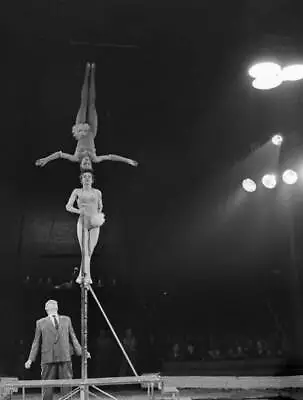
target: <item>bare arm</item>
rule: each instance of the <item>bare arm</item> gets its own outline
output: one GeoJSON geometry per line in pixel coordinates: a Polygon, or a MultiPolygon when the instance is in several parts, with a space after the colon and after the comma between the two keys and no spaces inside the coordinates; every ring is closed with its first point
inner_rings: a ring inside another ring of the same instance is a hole
{"type": "Polygon", "coordinates": [[[98,213],[101,213],[103,208],[102,195],[101,191],[99,190],[97,190],[98,196],[98,213]]]}
{"type": "Polygon", "coordinates": [[[72,162],[79,162],[79,157],[77,155],[73,154],[74,155],[62,152],[59,153],[61,153],[60,158],[66,159],[72,162]]]}
{"type": "Polygon", "coordinates": [[[77,189],[74,189],[66,205],[66,210],[69,212],[73,213],[80,214],[80,210],[79,209],[74,207],[74,204],[77,198],[78,194],[78,193],[77,189]]]}
{"type": "Polygon", "coordinates": [[[78,162],[79,160],[78,156],[62,152],[63,151],[58,151],[54,153],[53,153],[48,156],[37,160],[35,163],[36,166],[40,166],[42,167],[46,165],[49,162],[57,159],[60,158],[66,159],[73,162],[78,162]]]}
{"type": "Polygon", "coordinates": [[[94,162],[97,163],[108,160],[111,161],[117,161],[127,163],[133,166],[137,166],[138,164],[137,162],[131,159],[117,155],[113,154],[108,154],[110,155],[102,155],[98,156],[96,155],[93,159],[94,162]]]}

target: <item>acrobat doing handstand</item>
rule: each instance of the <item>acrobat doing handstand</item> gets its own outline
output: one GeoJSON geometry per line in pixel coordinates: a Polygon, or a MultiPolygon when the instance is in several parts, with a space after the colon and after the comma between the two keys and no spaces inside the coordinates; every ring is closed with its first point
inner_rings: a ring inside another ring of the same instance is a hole
{"type": "Polygon", "coordinates": [[[79,162],[80,164],[81,170],[92,170],[92,163],[97,163],[108,160],[113,161],[119,161],[127,163],[133,166],[137,166],[139,164],[134,160],[117,155],[112,154],[106,155],[96,155],[96,150],[94,140],[96,136],[97,132],[98,119],[95,104],[96,93],[95,86],[95,64],[86,63],[86,67],[84,81],[81,93],[81,104],[76,118],[76,122],[72,130],[74,138],[78,141],[74,155],[58,151],[36,161],[35,164],[38,166],[43,167],[49,162],[60,158],[68,160],[72,162],[79,162]],[[90,75],[90,85],[89,82],[89,73],[90,75]]]}

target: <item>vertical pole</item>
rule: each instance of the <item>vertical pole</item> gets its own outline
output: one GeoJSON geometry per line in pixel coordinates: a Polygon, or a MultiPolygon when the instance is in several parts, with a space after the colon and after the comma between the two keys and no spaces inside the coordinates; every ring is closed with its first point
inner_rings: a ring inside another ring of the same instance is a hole
{"type": "Polygon", "coordinates": [[[294,333],[293,342],[293,352],[292,357],[294,365],[295,371],[301,370],[301,364],[303,364],[302,338],[303,332],[302,309],[302,301],[301,288],[299,268],[298,264],[296,246],[296,234],[295,217],[293,213],[293,209],[290,209],[289,216],[290,231],[289,234],[289,241],[291,265],[290,276],[291,274],[291,288],[293,299],[293,335],[294,333]]]}
{"type": "MultiPolygon", "coordinates": [[[[85,285],[84,280],[87,269],[85,265],[86,260],[85,255],[85,223],[84,214],[82,217],[82,253],[81,276],[82,280],[81,283],[81,345],[82,349],[81,364],[81,379],[87,379],[87,322],[88,310],[87,303],[88,299],[87,292],[87,288],[85,285]]],[[[80,397],[81,400],[88,400],[88,388],[85,384],[85,386],[81,388],[80,397]]]]}

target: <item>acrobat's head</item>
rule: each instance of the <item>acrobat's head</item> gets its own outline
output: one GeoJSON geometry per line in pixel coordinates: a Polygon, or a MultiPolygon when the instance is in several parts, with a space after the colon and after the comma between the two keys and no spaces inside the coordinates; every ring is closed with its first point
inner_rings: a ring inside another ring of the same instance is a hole
{"type": "Polygon", "coordinates": [[[92,170],[82,170],[80,174],[80,181],[83,186],[85,185],[88,186],[92,186],[92,185],[94,182],[94,175],[92,170]]]}
{"type": "Polygon", "coordinates": [[[93,170],[92,163],[90,156],[87,154],[85,154],[82,158],[80,162],[80,169],[83,170],[87,170],[91,171],[93,170]]]}
{"type": "Polygon", "coordinates": [[[73,135],[76,140],[81,140],[79,139],[83,138],[88,135],[88,134],[91,130],[90,125],[86,123],[77,123],[73,126],[72,131],[73,135]]]}

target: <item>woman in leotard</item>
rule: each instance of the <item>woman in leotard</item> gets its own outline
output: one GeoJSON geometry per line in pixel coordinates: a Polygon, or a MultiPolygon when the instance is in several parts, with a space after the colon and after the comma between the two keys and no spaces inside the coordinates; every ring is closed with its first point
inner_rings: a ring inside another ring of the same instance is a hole
{"type": "Polygon", "coordinates": [[[96,155],[96,150],[94,140],[96,136],[98,120],[95,104],[96,93],[95,88],[95,64],[91,65],[87,62],[84,81],[81,93],[81,104],[76,119],[76,123],[72,130],[74,138],[78,141],[74,155],[58,151],[36,161],[35,165],[43,167],[49,162],[59,158],[66,159],[73,162],[79,162],[82,170],[92,170],[92,163],[97,163],[108,160],[113,161],[119,161],[127,163],[133,166],[137,166],[139,164],[134,160],[113,154],[105,155],[96,155]],[[90,72],[90,85],[88,85],[89,77],[90,72]]]}
{"type": "Polygon", "coordinates": [[[84,284],[92,284],[90,269],[90,260],[99,237],[100,227],[105,222],[105,218],[102,212],[103,207],[101,191],[92,187],[93,183],[93,173],[90,171],[83,171],[80,176],[80,179],[82,184],[82,188],[74,189],[66,205],[66,210],[72,213],[79,214],[77,226],[77,233],[82,255],[82,262],[79,275],[76,281],[78,283],[82,283],[82,277],[84,272],[84,284]],[[84,233],[84,253],[82,247],[82,233],[84,233]],[[76,201],[78,207],[73,207],[76,201]],[[83,227],[83,222],[84,224],[84,230],[83,227]]]}

